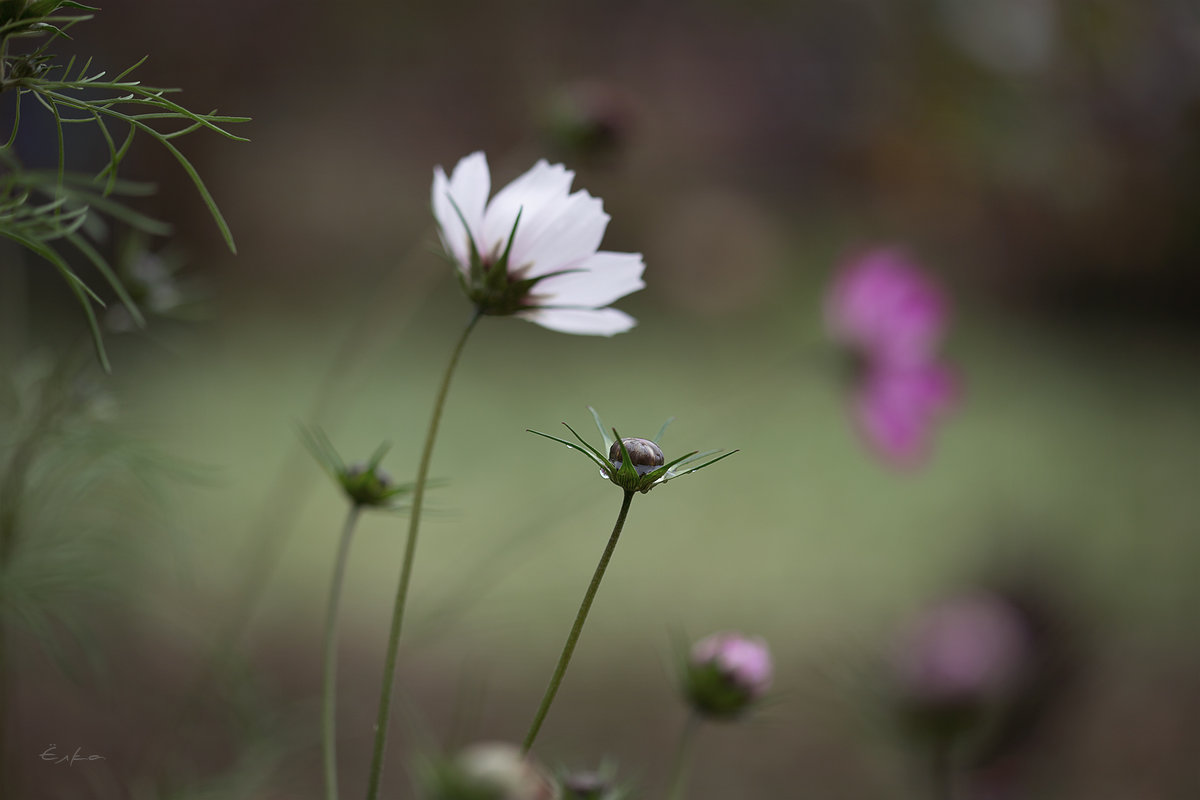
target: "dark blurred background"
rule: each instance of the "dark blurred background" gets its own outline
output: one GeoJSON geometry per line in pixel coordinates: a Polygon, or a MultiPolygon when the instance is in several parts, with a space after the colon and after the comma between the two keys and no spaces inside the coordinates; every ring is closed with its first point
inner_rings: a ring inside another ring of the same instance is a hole
{"type": "MultiPolygon", "coordinates": [[[[146,209],[176,225],[170,247],[204,300],[201,321],[154,321],[143,337],[111,337],[115,375],[99,380],[107,423],[173,464],[57,509],[56,526],[109,513],[116,544],[88,557],[115,585],[96,592],[62,590],[83,638],[66,637],[62,659],[30,644],[20,651],[9,766],[20,798],[320,797],[318,703],[322,615],[344,501],[296,442],[295,422],[322,424],[348,461],[365,458],[385,438],[394,444],[383,465],[402,481],[411,477],[443,361],[469,310],[438,247],[428,200],[433,167],[485,149],[496,190],[542,157],[566,163],[612,216],[603,248],[645,253],[647,289],[619,303],[640,325],[614,340],[562,336],[516,320],[485,319],[467,350],[449,402],[432,473],[446,479],[422,528],[385,786],[393,797],[410,796],[410,757],[482,739],[521,739],[621,499],[581,458],[524,430],[590,429],[589,403],[627,435],[652,435],[672,415],[666,450],[741,448],[732,459],[638,499],[538,751],[546,763],[582,769],[609,758],[644,797],[662,796],[684,711],[676,696],[674,642],[729,628],[765,635],[778,661],[773,701],[745,724],[703,729],[688,797],[928,797],[919,749],[891,717],[887,661],[895,629],[928,601],[983,586],[1035,599],[1054,669],[1035,714],[997,753],[963,760],[965,797],[1190,798],[1200,795],[1200,653],[1195,632],[1200,406],[1196,255],[1200,254],[1200,10],[1191,0],[937,0],[900,2],[294,3],[242,2],[112,4],[75,30],[69,47],[116,73],[148,52],[143,81],[180,88],[189,109],[251,115],[242,144],[197,132],[181,141],[230,222],[239,250],[231,256],[177,162],[149,141],[138,142],[125,174],[160,184],[146,209]],[[923,470],[899,473],[875,462],[852,430],[836,356],[825,335],[821,293],[846,254],[877,244],[906,246],[955,301],[947,348],[965,392],[923,470]],[[37,759],[48,744],[106,757],[70,768],[37,759]]],[[[341,769],[347,797],[363,791],[383,651],[406,519],[378,514],[363,520],[351,562],[342,624],[341,769]]],[[[52,269],[7,250],[6,350],[12,376],[35,354],[52,361],[84,330],[77,307],[52,269]]],[[[30,113],[20,142],[31,160],[53,124],[30,113]]]]}

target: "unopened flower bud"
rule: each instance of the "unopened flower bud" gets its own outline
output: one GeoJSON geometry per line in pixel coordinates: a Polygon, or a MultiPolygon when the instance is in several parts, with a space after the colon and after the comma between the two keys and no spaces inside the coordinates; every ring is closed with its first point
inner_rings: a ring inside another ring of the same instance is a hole
{"type": "Polygon", "coordinates": [[[619,152],[636,126],[636,110],[635,99],[618,85],[602,82],[588,81],[569,86],[557,95],[548,110],[546,130],[551,145],[569,161],[604,164],[619,152]]]}
{"type": "Polygon", "coordinates": [[[727,719],[741,715],[768,690],[771,684],[773,668],[769,651],[765,641],[757,637],[748,637],[738,633],[718,633],[697,642],[692,649],[686,668],[685,691],[688,701],[698,713],[712,718],[727,719]]]}
{"type": "MultiPolygon", "coordinates": [[[[717,455],[720,450],[690,451],[667,462],[657,441],[633,437],[625,438],[613,427],[611,439],[596,410],[589,408],[604,441],[601,447],[594,447],[581,437],[571,426],[564,422],[565,426],[583,447],[555,436],[531,430],[534,434],[556,441],[580,452],[599,468],[601,476],[625,491],[646,493],[655,487],[679,477],[699,471],[733,454],[737,450],[717,455]],[[622,449],[628,454],[629,464],[624,464],[625,456],[622,449]],[[602,447],[608,448],[607,457],[602,447]]],[[[660,439],[670,420],[663,425],[656,439],[660,439]]]]}
{"type": "Polygon", "coordinates": [[[361,506],[384,506],[390,503],[395,492],[390,475],[384,470],[357,462],[347,467],[339,479],[344,490],[353,502],[361,506]]]}
{"type": "Polygon", "coordinates": [[[619,469],[622,463],[621,444],[625,447],[631,461],[639,475],[643,475],[665,464],[665,457],[660,447],[652,441],[639,438],[628,437],[612,444],[609,451],[609,459],[613,466],[619,469]]]}

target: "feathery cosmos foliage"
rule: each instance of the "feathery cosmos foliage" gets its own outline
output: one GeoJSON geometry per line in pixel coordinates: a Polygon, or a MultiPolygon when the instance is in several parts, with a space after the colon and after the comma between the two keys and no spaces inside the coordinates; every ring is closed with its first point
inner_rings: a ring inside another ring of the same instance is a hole
{"type": "Polygon", "coordinates": [[[131,208],[128,199],[154,194],[155,185],[121,179],[118,173],[138,133],[155,140],[176,159],[203,200],[231,251],[235,250],[232,234],[197,169],[175,144],[176,139],[203,128],[234,140],[245,141],[222,126],[249,120],[245,117],[193,113],[168,97],[179,90],[146,86],[130,77],[146,58],[108,79],[107,72],[93,68],[91,60],[58,62],[48,48],[78,24],[92,18],[95,8],[67,0],[6,0],[0,3],[0,93],[16,92],[14,117],[7,139],[0,147],[0,236],[12,240],[57,269],[84,309],[101,363],[108,368],[95,306],[105,307],[105,300],[81,277],[72,262],[80,258],[100,274],[137,324],[144,325],[143,315],[106,255],[107,219],[144,234],[159,236],[169,233],[171,226],[131,208]],[[19,154],[22,111],[27,96],[54,119],[58,157],[54,169],[27,169],[19,154]],[[70,125],[95,126],[108,151],[105,164],[94,174],[69,171],[63,129],[70,125]],[[38,45],[18,52],[18,42],[38,40],[38,45]]]}

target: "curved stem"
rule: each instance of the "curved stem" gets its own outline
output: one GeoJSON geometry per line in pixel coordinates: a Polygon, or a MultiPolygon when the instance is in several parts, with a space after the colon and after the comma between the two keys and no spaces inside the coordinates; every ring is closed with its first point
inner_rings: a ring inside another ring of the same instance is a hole
{"type": "Polygon", "coordinates": [[[681,800],[686,783],[686,778],[696,735],[700,722],[699,716],[694,712],[690,712],[687,720],[681,732],[672,773],[672,777],[669,792],[667,796],[668,800],[681,800]]]}
{"type": "Polygon", "coordinates": [[[391,698],[406,597],[410,580],[429,466],[443,409],[454,372],[469,335],[483,313],[477,308],[463,330],[453,350],[437,395],[414,485],[408,532],[392,619],[386,656],[375,733],[372,761],[369,774],[367,798],[373,800],[378,797],[390,714],[391,698]]]}
{"type": "Polygon", "coordinates": [[[338,611],[351,540],[360,510],[359,504],[352,504],[346,518],[338,547],[329,597],[324,643],[324,663],[322,737],[325,772],[326,800],[337,800],[338,792],[336,750],[336,683],[338,611]]]}
{"type": "Polygon", "coordinates": [[[620,511],[612,533],[584,597],[552,677],[548,685],[538,710],[522,745],[522,752],[527,752],[531,749],[560,685],[582,630],[585,621],[623,527],[634,493],[626,489],[620,511]]]}

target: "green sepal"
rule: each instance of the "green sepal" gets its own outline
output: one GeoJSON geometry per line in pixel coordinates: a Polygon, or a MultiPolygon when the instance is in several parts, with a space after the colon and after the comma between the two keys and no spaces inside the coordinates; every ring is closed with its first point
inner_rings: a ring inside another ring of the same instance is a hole
{"type": "Polygon", "coordinates": [[[368,469],[372,470],[376,469],[384,456],[390,450],[392,445],[389,441],[383,441],[376,449],[368,460],[368,469]]]}
{"type": "Polygon", "coordinates": [[[600,464],[590,450],[590,448],[586,449],[566,440],[531,429],[525,429],[531,433],[555,441],[583,454],[603,469],[607,466],[607,470],[611,471],[611,465],[600,464]]]}
{"type": "Polygon", "coordinates": [[[695,711],[711,719],[718,720],[730,720],[742,715],[754,704],[755,697],[752,692],[739,685],[714,662],[700,665],[689,665],[686,671],[684,690],[687,700],[695,711]]]}
{"type": "Polygon", "coordinates": [[[573,429],[568,424],[564,422],[564,426],[583,444],[602,467],[610,474],[613,470],[613,466],[606,453],[602,453],[589,444],[573,429]]]}
{"type": "Polygon", "coordinates": [[[337,481],[339,475],[345,472],[346,466],[321,427],[316,425],[307,426],[302,423],[297,423],[296,428],[302,443],[322,468],[337,481]]]}
{"type": "Polygon", "coordinates": [[[691,474],[713,464],[740,451],[737,450],[733,450],[698,466],[689,469],[683,472],[679,472],[672,476],[667,480],[686,475],[691,474]]]}
{"type": "Polygon", "coordinates": [[[613,443],[613,439],[609,435],[603,424],[597,411],[589,405],[586,409],[590,412],[601,435],[604,443],[604,452],[609,452],[613,443]]]}
{"type": "Polygon", "coordinates": [[[658,432],[652,441],[661,446],[661,440],[669,425],[674,421],[675,417],[669,417],[663,424],[658,432]]]}
{"type": "Polygon", "coordinates": [[[632,462],[622,438],[617,430],[612,428],[615,440],[618,444],[621,460],[621,467],[617,470],[616,477],[621,480],[622,488],[633,490],[641,490],[641,477],[637,472],[636,466],[632,462]]]}
{"type": "Polygon", "coordinates": [[[523,211],[523,207],[520,207],[516,216],[504,250],[500,258],[493,267],[493,270],[500,270],[506,277],[508,273],[508,263],[517,230],[523,211]]]}
{"type": "MultiPolygon", "coordinates": [[[[697,454],[697,451],[693,451],[656,468],[642,477],[652,482],[652,485],[669,472],[672,467],[686,462],[697,454]]],[[[668,476],[667,480],[671,479],[668,476]]],[[[666,482],[665,480],[660,482],[666,482]]]]}

